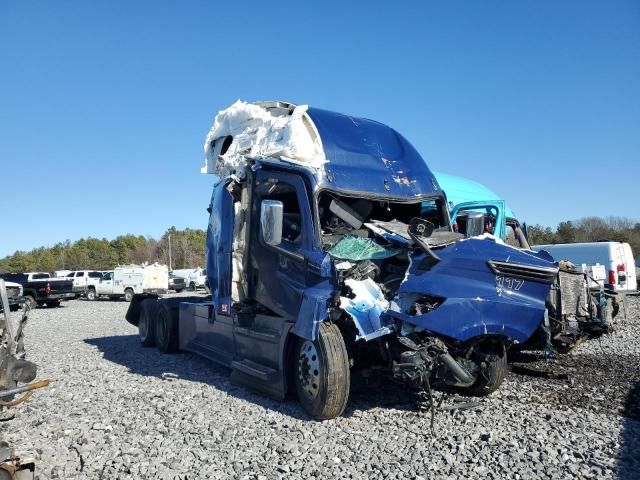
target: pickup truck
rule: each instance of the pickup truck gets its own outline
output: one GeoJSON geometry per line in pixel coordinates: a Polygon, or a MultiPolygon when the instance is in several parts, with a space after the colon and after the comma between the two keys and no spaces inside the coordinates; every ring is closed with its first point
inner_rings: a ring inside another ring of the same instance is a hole
{"type": "Polygon", "coordinates": [[[184,278],[186,286],[192,291],[196,291],[196,290],[201,288],[205,288],[206,278],[206,270],[199,267],[191,269],[176,269],[169,272],[175,277],[180,277],[184,278]]]}
{"type": "Polygon", "coordinates": [[[26,272],[24,273],[10,273],[0,274],[0,278],[20,284],[23,289],[23,294],[25,298],[25,302],[32,308],[45,305],[48,307],[58,307],[62,301],[76,298],[77,294],[73,292],[73,280],[51,278],[51,274],[44,272],[26,272]]]}
{"type": "Polygon", "coordinates": [[[452,231],[446,200],[426,162],[406,139],[393,129],[375,121],[285,102],[237,103],[219,113],[205,143],[207,162],[202,171],[218,177],[211,196],[206,244],[206,268],[211,297],[163,298],[135,294],[125,318],[137,327],[143,346],[156,345],[161,352],[192,351],[231,368],[231,380],[280,399],[293,391],[310,417],[325,419],[341,415],[349,399],[351,369],[374,369],[423,393],[438,385],[454,386],[473,395],[487,395],[499,388],[506,374],[507,350],[515,343],[527,341],[543,321],[546,297],[559,269],[545,255],[516,249],[494,238],[467,238],[452,231]],[[431,200],[436,208],[423,215],[422,203],[431,200]]]}
{"type": "Polygon", "coordinates": [[[17,311],[20,307],[21,302],[23,301],[23,290],[22,285],[9,281],[5,281],[5,284],[10,311],[17,311]]]}
{"type": "Polygon", "coordinates": [[[89,286],[98,283],[103,276],[103,272],[88,270],[82,270],[80,271],[71,271],[58,278],[65,278],[73,281],[73,291],[81,295],[85,295],[89,286]]]}

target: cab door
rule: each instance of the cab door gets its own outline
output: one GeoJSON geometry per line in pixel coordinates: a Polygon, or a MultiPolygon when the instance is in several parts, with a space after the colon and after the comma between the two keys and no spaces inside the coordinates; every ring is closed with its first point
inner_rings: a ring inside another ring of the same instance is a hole
{"type": "Polygon", "coordinates": [[[313,227],[309,201],[304,182],[300,176],[288,173],[258,170],[253,195],[252,215],[257,219],[260,214],[262,204],[266,199],[283,203],[283,214],[282,239],[279,245],[267,245],[262,237],[260,228],[252,228],[251,249],[250,253],[256,301],[278,315],[285,321],[292,322],[297,318],[307,283],[308,270],[308,256],[312,248],[313,227]]]}
{"type": "Polygon", "coordinates": [[[113,293],[113,272],[106,272],[100,280],[96,287],[98,294],[109,294],[113,293]]]}
{"type": "Polygon", "coordinates": [[[457,223],[457,219],[461,214],[482,213],[485,215],[484,227],[482,232],[469,232],[466,236],[472,236],[484,233],[490,233],[499,238],[504,240],[506,236],[506,225],[505,202],[502,200],[492,200],[490,201],[481,201],[463,202],[458,204],[452,209],[451,214],[452,224],[457,223]],[[487,216],[494,218],[491,224],[486,220],[487,216]]]}

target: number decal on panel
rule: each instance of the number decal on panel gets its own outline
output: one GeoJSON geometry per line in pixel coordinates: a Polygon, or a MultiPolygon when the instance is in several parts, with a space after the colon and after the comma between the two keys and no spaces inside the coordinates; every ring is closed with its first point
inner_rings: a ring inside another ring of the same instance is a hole
{"type": "Polygon", "coordinates": [[[513,291],[518,291],[522,288],[525,283],[525,281],[521,279],[511,277],[507,277],[500,275],[496,275],[496,290],[500,295],[504,290],[513,291]]]}

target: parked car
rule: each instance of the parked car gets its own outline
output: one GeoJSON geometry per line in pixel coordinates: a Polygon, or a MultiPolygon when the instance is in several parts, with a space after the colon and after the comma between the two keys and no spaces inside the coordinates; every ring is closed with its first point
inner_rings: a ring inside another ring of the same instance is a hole
{"type": "Polygon", "coordinates": [[[24,273],[10,273],[0,274],[0,278],[22,285],[26,303],[32,308],[46,304],[49,307],[58,307],[62,301],[73,299],[77,296],[73,291],[73,280],[51,278],[50,274],[46,272],[26,272],[24,273]]]}
{"type": "Polygon", "coordinates": [[[23,296],[23,288],[20,284],[13,282],[9,281],[5,281],[5,285],[9,304],[10,311],[17,311],[20,307],[21,303],[24,301],[23,296]]]}
{"type": "Polygon", "coordinates": [[[73,291],[80,294],[84,295],[86,292],[89,285],[94,285],[103,277],[103,273],[99,271],[87,270],[83,270],[79,271],[71,271],[64,275],[64,278],[71,279],[73,282],[73,291]]]}
{"type": "Polygon", "coordinates": [[[176,275],[171,272],[168,275],[168,289],[173,290],[177,293],[179,293],[186,289],[186,282],[184,278],[176,275]]]}
{"type": "Polygon", "coordinates": [[[506,375],[506,352],[512,344],[526,341],[544,321],[545,300],[559,269],[545,255],[513,248],[491,238],[471,238],[452,232],[446,200],[425,161],[402,135],[378,122],[284,102],[249,104],[238,102],[218,115],[206,142],[207,164],[203,171],[218,175],[209,207],[206,269],[212,297],[161,298],[136,294],[125,318],[137,327],[143,346],[157,345],[162,353],[187,349],[230,367],[233,381],[281,399],[293,388],[307,413],[322,420],[342,414],[349,398],[351,368],[378,368],[397,381],[423,391],[436,384],[448,384],[475,395],[486,395],[498,389],[506,375]],[[423,215],[422,203],[430,201],[436,207],[423,215]]]}
{"type": "Polygon", "coordinates": [[[157,264],[149,265],[137,265],[119,266],[112,271],[105,273],[98,283],[88,286],[87,297],[90,300],[94,300],[102,296],[107,296],[110,298],[119,298],[123,297],[127,301],[132,301],[134,294],[164,294],[168,289],[168,270],[166,266],[157,264]]]}
{"type": "Polygon", "coordinates": [[[614,291],[623,293],[636,292],[638,287],[634,257],[630,245],[623,242],[602,241],[604,242],[573,243],[563,244],[537,245],[531,248],[535,251],[547,251],[555,260],[568,260],[577,265],[585,264],[586,266],[605,265],[607,273],[606,285],[614,291]]]}

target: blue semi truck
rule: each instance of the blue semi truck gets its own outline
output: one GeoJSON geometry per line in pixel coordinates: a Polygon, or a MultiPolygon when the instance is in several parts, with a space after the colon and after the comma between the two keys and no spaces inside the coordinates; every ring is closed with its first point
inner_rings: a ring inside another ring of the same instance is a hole
{"type": "Polygon", "coordinates": [[[238,103],[219,113],[204,145],[208,161],[203,171],[217,175],[209,209],[206,268],[211,297],[162,298],[146,295],[135,296],[125,318],[138,328],[141,343],[168,353],[180,349],[197,353],[231,368],[231,380],[279,399],[293,392],[312,418],[325,419],[341,415],[348,402],[351,370],[378,367],[392,379],[426,390],[440,383],[458,387],[474,395],[486,395],[497,389],[506,375],[506,351],[514,344],[526,342],[539,327],[544,317],[545,299],[559,270],[544,253],[518,250],[492,238],[472,238],[453,232],[448,206],[437,179],[412,145],[396,131],[378,122],[287,102],[238,103]]]}

